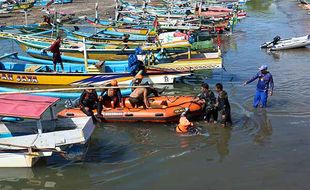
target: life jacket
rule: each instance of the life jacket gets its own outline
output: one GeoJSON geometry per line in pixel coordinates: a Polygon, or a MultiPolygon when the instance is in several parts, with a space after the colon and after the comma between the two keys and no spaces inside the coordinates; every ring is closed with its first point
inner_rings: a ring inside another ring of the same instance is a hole
{"type": "Polygon", "coordinates": [[[108,89],[107,93],[109,97],[117,96],[116,95],[116,89],[108,89]]]}
{"type": "Polygon", "coordinates": [[[179,123],[177,127],[176,128],[176,132],[179,133],[187,133],[189,130],[190,125],[191,127],[191,121],[190,123],[186,117],[181,117],[179,121],[179,123]]]}

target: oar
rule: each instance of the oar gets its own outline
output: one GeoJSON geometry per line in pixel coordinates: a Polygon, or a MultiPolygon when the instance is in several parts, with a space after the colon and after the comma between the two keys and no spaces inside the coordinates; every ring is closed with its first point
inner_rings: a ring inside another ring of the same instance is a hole
{"type": "Polygon", "coordinates": [[[38,93],[47,92],[57,92],[74,91],[82,90],[93,89],[109,89],[128,88],[146,88],[151,87],[146,85],[144,86],[122,86],[112,87],[114,86],[109,87],[105,86],[101,87],[87,87],[69,88],[65,88],[51,89],[33,90],[18,91],[14,92],[0,92],[0,95],[18,94],[38,93]]]}

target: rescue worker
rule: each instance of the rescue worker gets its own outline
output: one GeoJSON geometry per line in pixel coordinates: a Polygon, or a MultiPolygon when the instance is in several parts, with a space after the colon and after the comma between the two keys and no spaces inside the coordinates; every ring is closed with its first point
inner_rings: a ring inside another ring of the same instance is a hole
{"type": "Polygon", "coordinates": [[[148,92],[147,88],[141,87],[139,88],[135,88],[133,92],[131,93],[129,97],[129,101],[133,108],[137,108],[142,105],[145,108],[150,108],[150,105],[148,101],[148,92]]]}
{"type": "MultiPolygon", "coordinates": [[[[94,115],[93,110],[97,108],[98,108],[98,97],[97,93],[95,89],[88,89],[84,90],[80,97],[79,102],[79,106],[82,111],[88,116],[90,116],[94,117],[94,115]]],[[[92,87],[91,85],[90,87],[92,87]]]]}
{"type": "Polygon", "coordinates": [[[53,53],[53,57],[54,71],[56,71],[56,67],[57,63],[60,63],[62,70],[64,73],[64,68],[61,56],[60,49],[61,44],[62,40],[60,36],[57,37],[57,38],[50,47],[42,50],[42,53],[46,53],[46,51],[51,51],[53,53]]]}
{"type": "Polygon", "coordinates": [[[260,71],[253,77],[249,80],[245,82],[244,81],[244,86],[258,79],[258,81],[256,89],[256,93],[254,97],[253,105],[256,109],[261,101],[261,107],[265,108],[267,104],[268,94],[268,90],[270,96],[272,96],[274,87],[273,77],[269,71],[268,70],[267,71],[268,67],[267,65],[262,65],[259,69],[260,71]],[[271,88],[270,91],[269,91],[269,87],[271,88]]]}
{"type": "Polygon", "coordinates": [[[223,90],[223,86],[221,83],[217,83],[215,86],[215,89],[218,94],[216,106],[219,112],[219,113],[221,120],[222,127],[226,127],[228,123],[230,125],[232,124],[231,115],[231,110],[227,92],[223,90]]]}
{"type": "Polygon", "coordinates": [[[211,116],[213,119],[214,123],[217,123],[218,116],[218,112],[216,106],[215,107],[216,102],[216,98],[213,92],[209,89],[209,85],[207,83],[203,83],[202,85],[201,83],[201,92],[197,97],[199,103],[203,104],[203,108],[204,112],[203,117],[205,121],[209,123],[211,120],[211,116]]]}
{"type": "Polygon", "coordinates": [[[179,123],[176,128],[176,132],[179,133],[189,133],[193,130],[190,129],[194,128],[193,125],[194,124],[187,119],[186,114],[187,110],[181,114],[179,121],[179,123]]]}
{"type": "MultiPolygon", "coordinates": [[[[123,107],[122,102],[122,97],[121,92],[119,88],[110,88],[103,90],[98,98],[99,103],[98,106],[98,111],[97,115],[98,117],[102,117],[102,113],[101,115],[103,109],[109,109],[105,107],[105,105],[108,101],[109,103],[107,104],[111,104],[111,108],[113,109],[116,107],[123,107]]],[[[118,84],[117,80],[112,80],[110,84],[109,84],[106,86],[113,87],[117,87],[118,85],[118,84]]]]}

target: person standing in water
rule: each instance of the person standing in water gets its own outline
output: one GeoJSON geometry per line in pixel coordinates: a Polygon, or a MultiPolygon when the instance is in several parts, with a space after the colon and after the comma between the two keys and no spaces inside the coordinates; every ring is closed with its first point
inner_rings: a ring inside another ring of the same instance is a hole
{"type": "Polygon", "coordinates": [[[261,102],[261,107],[265,108],[267,104],[268,94],[268,90],[270,96],[272,96],[274,87],[273,77],[269,71],[266,69],[268,69],[267,65],[262,65],[259,69],[260,71],[248,81],[244,82],[244,86],[258,79],[255,96],[254,95],[253,107],[257,108],[260,102],[261,102]],[[269,87],[271,88],[270,91],[269,91],[269,87]]]}
{"type": "Polygon", "coordinates": [[[226,127],[228,123],[230,125],[232,124],[231,113],[231,109],[230,104],[228,99],[228,95],[226,91],[223,90],[223,86],[221,83],[217,83],[215,87],[215,89],[218,94],[216,106],[218,109],[221,120],[222,127],[226,127]]]}

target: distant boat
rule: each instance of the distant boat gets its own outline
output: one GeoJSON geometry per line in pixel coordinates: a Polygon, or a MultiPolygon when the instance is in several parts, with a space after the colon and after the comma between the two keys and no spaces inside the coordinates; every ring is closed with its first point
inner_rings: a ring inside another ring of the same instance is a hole
{"type": "Polygon", "coordinates": [[[262,47],[260,48],[268,48],[272,51],[283,50],[297,48],[304,47],[310,45],[310,35],[306,35],[306,36],[292,38],[286,39],[281,39],[279,36],[275,37],[273,41],[266,42],[260,46],[262,47]]]}

